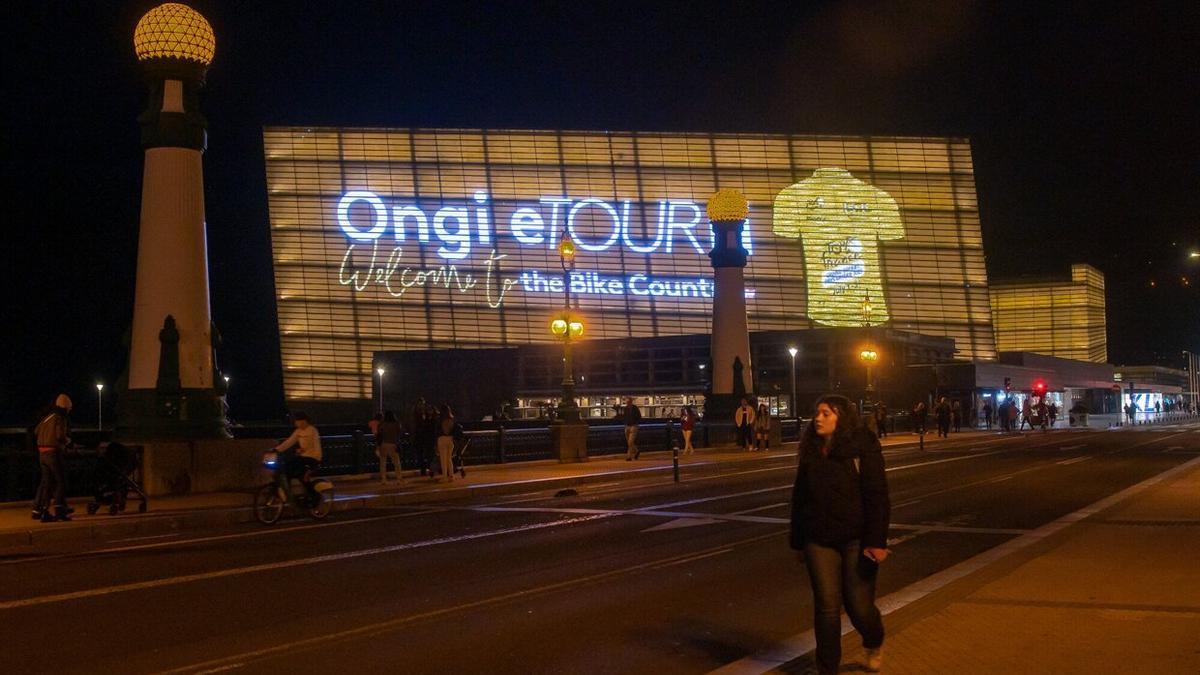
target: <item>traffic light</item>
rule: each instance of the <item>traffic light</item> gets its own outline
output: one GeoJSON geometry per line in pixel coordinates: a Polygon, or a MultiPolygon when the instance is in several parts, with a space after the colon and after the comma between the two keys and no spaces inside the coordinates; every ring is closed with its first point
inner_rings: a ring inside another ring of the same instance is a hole
{"type": "Polygon", "coordinates": [[[1005,392],[1011,391],[1011,377],[1004,377],[1004,388],[1005,392]]]}
{"type": "Polygon", "coordinates": [[[1038,379],[1034,381],[1032,388],[1033,393],[1038,396],[1041,397],[1045,395],[1047,388],[1046,382],[1042,379],[1038,379]]]}

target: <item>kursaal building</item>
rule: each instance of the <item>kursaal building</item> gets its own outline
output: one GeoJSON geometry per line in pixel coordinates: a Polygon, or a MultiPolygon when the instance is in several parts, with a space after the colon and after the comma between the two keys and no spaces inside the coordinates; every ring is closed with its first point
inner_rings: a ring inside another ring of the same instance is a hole
{"type": "Polygon", "coordinates": [[[563,274],[555,247],[565,232],[578,244],[577,264],[569,279],[572,298],[587,319],[589,339],[655,337],[709,333],[712,305],[711,231],[705,215],[706,198],[723,187],[741,190],[751,202],[741,243],[749,255],[744,277],[750,331],[877,326],[955,340],[958,359],[994,359],[996,352],[971,154],[966,139],[711,134],[275,127],[264,132],[272,243],[285,390],[289,403],[372,399],[374,355],[401,350],[471,349],[555,342],[546,324],[563,302],[563,274]]]}

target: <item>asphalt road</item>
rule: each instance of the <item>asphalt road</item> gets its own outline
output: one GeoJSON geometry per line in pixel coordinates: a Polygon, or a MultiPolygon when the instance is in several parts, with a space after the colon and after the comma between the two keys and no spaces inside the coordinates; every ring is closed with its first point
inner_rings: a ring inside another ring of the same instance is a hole
{"type": "MultiPolygon", "coordinates": [[[[340,513],[324,523],[295,519],[270,528],[246,525],[156,538],[107,542],[88,552],[45,549],[0,555],[0,659],[7,672],[298,672],[401,671],[412,673],[699,673],[721,666],[811,628],[810,599],[803,567],[786,545],[786,517],[795,458],[783,458],[719,475],[685,476],[678,486],[658,479],[589,486],[573,497],[533,494],[481,502],[340,513]]],[[[904,447],[886,452],[893,505],[892,555],[881,571],[879,594],[885,595],[1200,454],[1200,427],[1159,431],[1057,432],[956,441],[929,452],[904,447]]]]}

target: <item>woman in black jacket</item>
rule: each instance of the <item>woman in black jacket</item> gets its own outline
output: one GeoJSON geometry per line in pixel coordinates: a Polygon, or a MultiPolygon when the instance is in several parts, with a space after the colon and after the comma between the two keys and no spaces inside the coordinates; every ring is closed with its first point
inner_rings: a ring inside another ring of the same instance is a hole
{"type": "Polygon", "coordinates": [[[806,563],[814,596],[817,667],[823,673],[838,672],[841,654],[840,616],[843,604],[854,627],[862,637],[870,671],[881,668],[884,632],[881,615],[874,602],[878,565],[889,555],[886,546],[890,507],[883,457],[876,435],[861,426],[853,404],[843,396],[827,395],[818,401],[813,418],[801,437],[799,464],[791,502],[791,545],[806,563]]]}

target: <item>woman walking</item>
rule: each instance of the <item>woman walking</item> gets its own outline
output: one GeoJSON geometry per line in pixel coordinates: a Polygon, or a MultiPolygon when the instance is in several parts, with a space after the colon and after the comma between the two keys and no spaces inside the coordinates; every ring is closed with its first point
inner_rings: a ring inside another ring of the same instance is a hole
{"type": "Polygon", "coordinates": [[[860,426],[854,405],[844,396],[826,395],[818,401],[814,416],[801,437],[798,469],[792,497],[790,543],[806,564],[814,597],[817,669],[822,673],[838,673],[841,654],[841,613],[843,606],[863,641],[869,672],[881,669],[884,632],[881,615],[875,604],[876,579],[879,565],[888,557],[887,536],[890,514],[890,503],[881,446],[873,434],[860,426]]]}
{"type": "Polygon", "coordinates": [[[771,416],[768,408],[765,403],[760,403],[754,418],[754,424],[755,450],[769,451],[771,416]]]}
{"type": "Polygon", "coordinates": [[[691,441],[695,426],[696,420],[696,414],[694,410],[691,406],[684,406],[680,419],[680,426],[684,441],[683,454],[694,454],[694,448],[691,441]]]}

